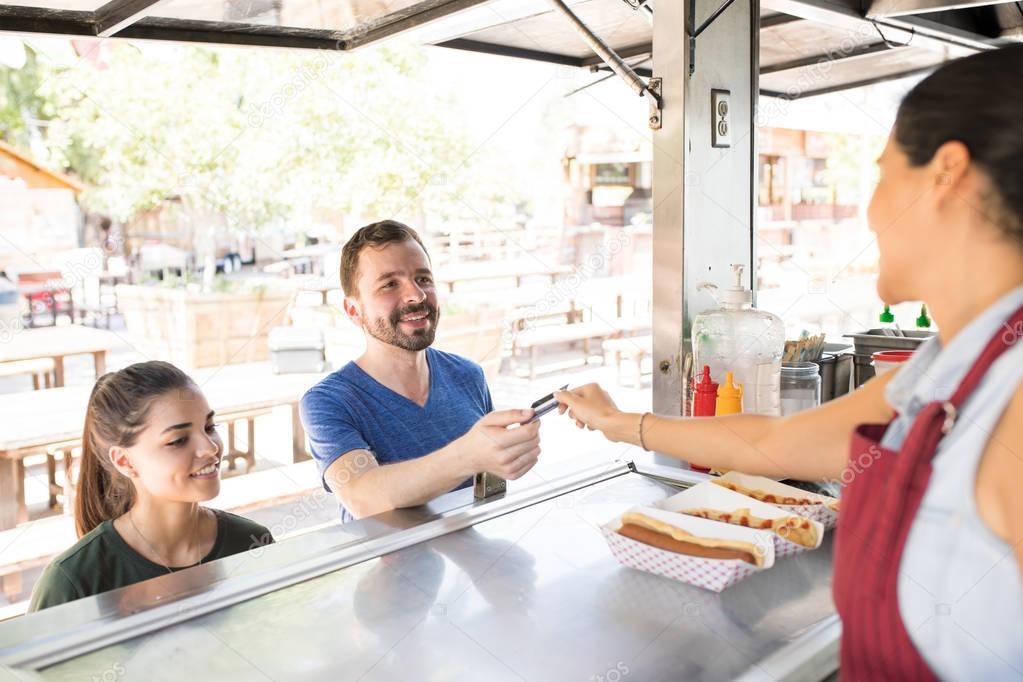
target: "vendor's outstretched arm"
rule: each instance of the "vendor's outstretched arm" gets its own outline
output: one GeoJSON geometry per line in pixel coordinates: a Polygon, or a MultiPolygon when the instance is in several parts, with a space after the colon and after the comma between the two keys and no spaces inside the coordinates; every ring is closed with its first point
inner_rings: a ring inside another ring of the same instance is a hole
{"type": "MultiPolygon", "coordinates": [[[[845,468],[851,434],[858,424],[889,421],[894,413],[884,398],[884,388],[895,372],[889,372],[851,393],[817,408],[786,417],[772,417],[757,415],[734,415],[712,418],[667,417],[648,413],[643,420],[642,443],[648,449],[716,469],[740,470],[747,473],[807,480],[838,479],[845,468]]],[[[606,393],[595,383],[569,391],[557,393],[555,397],[578,425],[602,431],[608,439],[640,445],[640,413],[626,413],[619,411],[606,393]]]]}

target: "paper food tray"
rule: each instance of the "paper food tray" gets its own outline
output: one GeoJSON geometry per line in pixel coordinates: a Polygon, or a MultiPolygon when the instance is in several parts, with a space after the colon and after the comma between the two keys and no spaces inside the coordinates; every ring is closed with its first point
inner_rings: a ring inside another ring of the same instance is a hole
{"type": "Polygon", "coordinates": [[[766,477],[749,475],[734,471],[731,471],[721,476],[721,480],[728,481],[750,489],[754,489],[783,496],[798,497],[819,500],[821,504],[805,505],[797,505],[771,504],[792,513],[820,522],[827,529],[833,529],[837,521],[837,513],[827,505],[836,502],[836,498],[813,493],[791,486],[783,484],[766,477]]]}
{"type": "MultiPolygon", "coordinates": [[[[731,512],[743,508],[748,508],[753,516],[770,519],[775,519],[794,515],[787,508],[783,509],[777,506],[762,502],[722,487],[709,481],[705,481],[671,497],[657,503],[657,507],[670,512],[680,512],[685,509],[704,508],[727,512],[731,512]]],[[[804,551],[808,548],[783,538],[776,533],[770,532],[774,541],[775,557],[782,557],[804,551]]],[[[814,519],[806,519],[816,527],[817,543],[813,549],[821,545],[825,530],[824,525],[814,519]]],[[[723,522],[714,521],[723,525],[730,525],[723,522]]]]}
{"type": "Polygon", "coordinates": [[[709,559],[685,555],[656,548],[620,535],[616,532],[621,526],[621,515],[604,525],[601,529],[613,554],[621,564],[643,571],[690,584],[716,592],[720,592],[753,574],[771,568],[775,561],[774,544],[770,534],[766,532],[673,513],[650,507],[635,507],[627,511],[640,512],[699,536],[739,540],[751,543],[764,552],[764,567],[758,568],[740,560],[709,559]]]}

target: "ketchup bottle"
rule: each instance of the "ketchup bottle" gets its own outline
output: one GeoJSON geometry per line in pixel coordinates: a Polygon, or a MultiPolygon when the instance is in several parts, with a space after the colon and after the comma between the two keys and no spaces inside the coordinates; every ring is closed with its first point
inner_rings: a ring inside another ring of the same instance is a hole
{"type": "MultiPolygon", "coordinates": [[[[711,378],[709,366],[704,365],[700,379],[696,384],[693,409],[693,417],[700,417],[715,416],[718,385],[711,378]]],[[[689,463],[693,471],[709,472],[708,468],[689,463]]]]}
{"type": "Polygon", "coordinates": [[[716,402],[718,390],[718,384],[713,381],[710,374],[710,367],[706,365],[703,367],[701,379],[696,383],[693,412],[693,416],[715,416],[716,410],[716,402]]]}

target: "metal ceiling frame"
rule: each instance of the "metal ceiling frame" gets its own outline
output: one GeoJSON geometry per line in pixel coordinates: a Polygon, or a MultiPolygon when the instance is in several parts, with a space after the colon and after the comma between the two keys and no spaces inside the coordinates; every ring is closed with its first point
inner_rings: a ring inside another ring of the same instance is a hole
{"type": "Polygon", "coordinates": [[[884,29],[890,40],[901,43],[907,43],[912,39],[914,45],[943,51],[950,45],[974,51],[986,50],[1008,42],[999,37],[980,34],[973,28],[964,25],[954,26],[918,16],[884,17],[873,19],[866,18],[860,8],[859,0],[762,0],[762,6],[773,11],[800,17],[804,19],[847,29],[854,30],[869,23],[884,29]]]}
{"type": "MultiPolygon", "coordinates": [[[[425,0],[350,30],[338,31],[220,21],[205,21],[151,16],[160,0],[111,0],[93,12],[0,4],[0,18],[5,32],[183,41],[308,49],[350,50],[410,30],[459,11],[486,4],[489,0],[425,0]]],[[[893,40],[905,43],[912,34],[922,44],[940,47],[950,44],[974,50],[988,49],[1011,41],[985,31],[976,19],[961,12],[943,11],[953,7],[974,7],[999,4],[996,0],[951,0],[958,3],[939,8],[933,4],[938,0],[874,0],[865,11],[859,0],[763,0],[763,6],[778,13],[761,18],[761,29],[767,29],[802,19],[851,28],[870,20],[893,34],[893,40]],[[907,6],[921,13],[942,12],[925,16],[906,14],[907,6]]],[[[541,51],[505,50],[467,39],[439,42],[445,46],[572,65],[560,56],[548,56],[541,51]]]]}
{"type": "MultiPolygon", "coordinates": [[[[241,31],[236,23],[170,19],[149,17],[127,26],[116,33],[115,38],[191,42],[266,47],[306,49],[346,49],[340,39],[317,30],[248,25],[241,31]]],[[[99,37],[93,12],[69,11],[0,5],[0,21],[4,32],[36,34],[66,37],[99,37]]]]}
{"type": "Polygon", "coordinates": [[[94,20],[96,35],[102,37],[110,37],[130,25],[135,23],[145,17],[162,0],[112,0],[99,8],[94,13],[94,20]]]}
{"type": "Polygon", "coordinates": [[[871,18],[904,16],[978,7],[1009,3],[1013,0],[956,0],[950,4],[949,0],[873,0],[866,11],[866,17],[871,18]]]}
{"type": "MultiPolygon", "coordinates": [[[[643,43],[615,50],[615,51],[621,58],[627,59],[640,56],[652,55],[653,47],[651,43],[643,43]]],[[[593,56],[584,58],[580,61],[582,66],[592,66],[602,64],[603,60],[598,56],[593,56]]]]}
{"type": "MultiPolygon", "coordinates": [[[[605,71],[609,70],[599,56],[594,55],[581,57],[541,51],[533,49],[486,42],[463,38],[457,38],[434,44],[435,46],[507,57],[524,59],[560,65],[582,68],[588,67],[595,71],[605,71]]],[[[626,59],[652,54],[652,43],[642,43],[616,50],[619,57],[626,59]]],[[[795,22],[801,19],[792,18],[795,22]]],[[[637,70],[638,75],[644,74],[637,70]]]]}
{"type": "Polygon", "coordinates": [[[836,54],[834,50],[809,56],[759,67],[761,76],[791,70],[802,68],[824,62],[832,63],[840,61],[851,60],[884,52],[894,49],[887,41],[875,42],[836,54]]]}
{"type": "Polygon", "coordinates": [[[803,18],[783,13],[777,13],[760,17],[760,29],[764,30],[796,22],[805,21],[803,18]]]}
{"type": "Polygon", "coordinates": [[[255,25],[246,26],[242,31],[235,23],[194,20],[181,20],[150,16],[118,32],[116,38],[147,40],[192,42],[241,46],[302,49],[345,50],[350,49],[342,37],[311,29],[289,28],[282,30],[278,27],[255,25]]]}
{"type": "Polygon", "coordinates": [[[797,99],[803,99],[866,86],[889,81],[896,80],[926,73],[934,69],[936,66],[918,67],[894,73],[817,89],[790,93],[774,91],[761,88],[759,92],[761,96],[771,97],[791,101],[797,99]]]}
{"type": "MultiPolygon", "coordinates": [[[[830,63],[861,58],[911,45],[926,48],[945,55],[950,47],[972,51],[985,50],[1007,42],[998,36],[981,34],[969,18],[953,17],[951,23],[918,16],[865,17],[859,0],[762,0],[762,7],[775,12],[761,18],[760,31],[767,30],[799,21],[811,21],[848,30],[872,27],[881,41],[839,53],[829,52],[761,67],[760,74],[765,75],[801,68],[825,61],[830,63]]],[[[589,66],[596,71],[605,71],[597,65],[601,59],[593,57],[582,60],[570,56],[460,38],[438,43],[443,46],[572,66],[589,66]]],[[[761,89],[761,95],[786,99],[805,98],[920,74],[936,67],[915,67],[915,68],[848,83],[793,94],[761,89]]],[[[629,57],[647,53],[651,46],[637,45],[620,51],[621,56],[629,57]]],[[[651,72],[647,68],[635,72],[646,77],[651,72]]],[[[989,2],[994,0],[962,0],[970,3],[989,2]]],[[[904,2],[924,3],[929,0],[900,0],[904,2]]],[[[873,0],[878,2],[899,0],[873,0]]]]}
{"type": "MultiPolygon", "coordinates": [[[[597,57],[582,58],[461,38],[436,44],[442,47],[465,50],[513,58],[520,58],[573,67],[590,67],[593,72],[611,72],[597,57]]],[[[880,42],[839,54],[824,53],[779,64],[760,67],[760,75],[766,75],[804,67],[823,62],[833,63],[899,48],[880,42]]],[[[935,67],[918,67],[907,71],[860,80],[853,83],[805,91],[794,94],[759,88],[760,95],[790,100],[816,96],[919,74],[935,67]]],[[[651,46],[638,45],[619,51],[620,56],[629,57],[649,54],[651,46]]],[[[650,68],[632,67],[637,75],[649,78],[654,74],[650,68]]],[[[788,19],[784,21],[773,20],[772,25],[778,25],[806,19],[784,15],[788,19]]],[[[588,87],[606,79],[602,78],[582,88],[588,87]]]]}
{"type": "Polygon", "coordinates": [[[339,31],[221,21],[211,21],[149,16],[160,0],[112,0],[94,11],[79,11],[0,4],[0,32],[31,33],[45,35],[160,40],[303,49],[324,49],[348,51],[416,28],[454,13],[483,4],[489,0],[425,0],[349,30],[339,31]]]}
{"type": "MultiPolygon", "coordinates": [[[[583,68],[590,58],[577,57],[506,45],[485,42],[462,38],[457,38],[436,44],[436,46],[499,56],[523,59],[567,66],[583,68]]],[[[597,63],[602,63],[598,58],[597,63]]]]}
{"type": "MultiPolygon", "coordinates": [[[[461,11],[488,4],[489,0],[424,0],[349,30],[337,31],[223,21],[193,20],[152,16],[162,0],[110,0],[94,11],[78,11],[0,4],[0,32],[9,32],[91,37],[173,41],[299,49],[351,50],[416,28],[461,11]]],[[[969,7],[992,4],[998,0],[781,0],[761,0],[763,8],[772,12],[760,18],[760,31],[769,30],[795,22],[812,21],[852,31],[872,24],[882,41],[851,50],[794,59],[760,68],[760,74],[767,75],[805,67],[820,62],[860,58],[909,44],[947,54],[949,46],[973,52],[1013,42],[992,32],[982,16],[961,12],[946,12],[924,16],[905,14],[910,10],[922,12],[936,11],[935,2],[956,2],[969,7]]],[[[573,56],[459,37],[435,43],[448,48],[596,70],[606,61],[599,56],[573,56]]],[[[623,59],[651,54],[653,46],[646,42],[614,51],[623,59]]],[[[836,89],[860,86],[920,72],[919,68],[894,76],[882,76],[844,85],[836,89]]],[[[646,0],[625,0],[632,8],[649,9],[646,0]]],[[[831,87],[800,94],[804,97],[835,91],[831,87]]],[[[787,93],[760,91],[767,96],[791,98],[787,93]]],[[[649,78],[648,68],[633,72],[639,78],[649,78]]]]}

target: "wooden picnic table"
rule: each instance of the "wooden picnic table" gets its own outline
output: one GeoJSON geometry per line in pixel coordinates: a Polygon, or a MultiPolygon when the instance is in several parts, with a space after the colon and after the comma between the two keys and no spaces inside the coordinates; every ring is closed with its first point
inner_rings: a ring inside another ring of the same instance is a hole
{"type": "Polygon", "coordinates": [[[606,353],[613,353],[616,367],[616,374],[619,385],[623,385],[622,376],[622,361],[630,361],[635,363],[636,373],[636,388],[642,387],[644,372],[644,358],[652,356],[652,335],[637,336],[608,339],[602,343],[602,350],[606,353]]]}
{"type": "MultiPolygon", "coordinates": [[[[453,293],[458,282],[477,282],[489,280],[515,279],[516,289],[522,289],[524,279],[531,277],[547,277],[552,285],[559,278],[570,274],[575,270],[570,266],[544,266],[536,262],[525,264],[484,262],[465,265],[441,266],[441,272],[434,274],[434,278],[439,287],[447,287],[449,293],[453,293]]],[[[300,285],[300,291],[308,291],[320,293],[323,305],[327,304],[327,295],[334,290],[340,290],[339,283],[313,274],[300,285]]],[[[537,292],[542,294],[543,289],[537,292]]]]}
{"type": "Polygon", "coordinates": [[[13,361],[49,358],[54,361],[55,387],[64,387],[64,358],[71,355],[89,354],[93,355],[96,378],[106,372],[106,353],[123,342],[120,337],[112,332],[76,325],[65,326],[28,329],[14,333],[8,342],[0,345],[0,363],[13,361]]]}
{"type": "MultiPolygon", "coordinates": [[[[70,478],[71,451],[79,446],[91,387],[75,386],[12,394],[0,395],[0,414],[4,414],[4,428],[0,434],[0,530],[10,528],[27,520],[24,485],[24,458],[33,454],[63,455],[66,480],[70,478]]],[[[306,391],[321,378],[323,374],[271,374],[268,363],[259,363],[256,371],[250,365],[241,372],[237,366],[192,374],[220,420],[228,424],[228,441],[225,445],[225,455],[231,466],[233,456],[248,459],[251,465],[254,454],[254,418],[280,405],[290,405],[292,414],[292,455],[295,462],[308,459],[304,432],[299,415],[298,403],[306,391]],[[249,438],[247,451],[236,451],[233,445],[233,421],[247,421],[249,438]]],[[[56,463],[51,463],[51,477],[56,463]]]]}
{"type": "Polygon", "coordinates": [[[298,293],[311,292],[319,294],[321,298],[321,305],[328,305],[328,295],[334,291],[341,291],[341,287],[337,281],[318,276],[310,276],[302,280],[298,289],[298,293]]]}
{"type": "Polygon", "coordinates": [[[281,259],[289,264],[293,274],[310,274],[318,276],[324,275],[324,258],[340,252],[342,245],[333,243],[321,243],[312,245],[289,249],[279,254],[281,259]]]}
{"type": "Polygon", "coordinates": [[[595,340],[604,341],[642,332],[646,332],[650,329],[651,321],[648,315],[628,318],[612,318],[596,317],[590,320],[562,325],[547,325],[532,327],[514,333],[512,337],[512,362],[514,368],[520,350],[528,350],[528,375],[531,380],[535,377],[538,348],[549,345],[581,342],[583,364],[589,364],[590,352],[590,341],[595,340]]]}
{"type": "Polygon", "coordinates": [[[514,279],[517,287],[521,287],[523,280],[528,277],[548,277],[553,284],[559,276],[565,276],[572,273],[574,269],[570,266],[546,266],[536,261],[525,263],[514,263],[486,262],[463,265],[443,266],[443,273],[435,273],[435,281],[440,285],[447,285],[449,293],[455,292],[455,285],[460,282],[475,282],[500,279],[514,279]]]}
{"type": "Polygon", "coordinates": [[[593,278],[585,281],[579,288],[577,299],[579,307],[586,308],[614,301],[615,315],[619,317],[629,317],[645,313],[651,297],[650,283],[648,279],[642,279],[632,274],[607,277],[593,278]],[[644,303],[643,309],[636,308],[635,303],[644,303]],[[626,305],[627,300],[633,303],[630,310],[626,305]]]}

